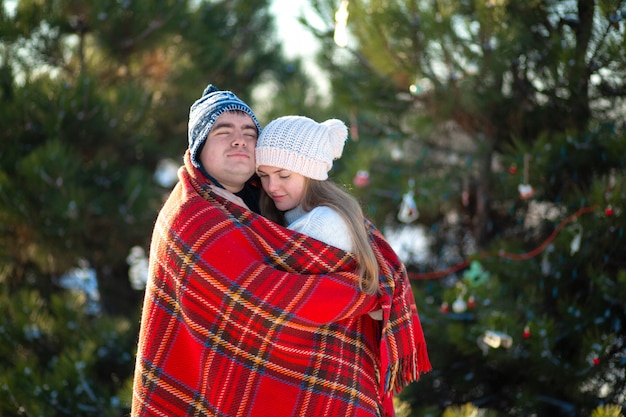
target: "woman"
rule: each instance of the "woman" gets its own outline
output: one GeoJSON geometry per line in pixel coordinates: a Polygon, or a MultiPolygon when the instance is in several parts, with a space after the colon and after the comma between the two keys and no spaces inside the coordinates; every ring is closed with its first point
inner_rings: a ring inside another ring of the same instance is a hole
{"type": "Polygon", "coordinates": [[[265,192],[261,197],[261,213],[280,224],[355,254],[361,278],[361,289],[369,295],[378,291],[378,264],[370,244],[360,205],[354,197],[327,179],[334,160],[341,156],[348,132],[346,125],[341,120],[331,119],[320,124],[311,119],[301,116],[285,116],[272,121],[265,129],[259,138],[256,149],[256,168],[265,192]]]}
{"type": "MultiPolygon", "coordinates": [[[[256,169],[265,193],[261,195],[261,213],[277,223],[353,254],[357,262],[360,289],[369,295],[379,292],[379,262],[372,246],[368,229],[373,227],[364,218],[360,205],[354,197],[328,179],[328,173],[332,167],[333,161],[341,156],[348,134],[347,126],[341,120],[331,119],[320,123],[303,116],[285,116],[274,120],[267,125],[258,138],[256,149],[256,169]]],[[[370,336],[373,347],[378,345],[378,324],[365,318],[361,326],[365,341],[370,336]]],[[[380,398],[386,415],[393,415],[392,395],[388,392],[380,398]]],[[[383,309],[368,313],[375,320],[383,320],[383,309]]],[[[376,381],[380,384],[380,364],[375,361],[373,365],[376,370],[376,381]]]]}

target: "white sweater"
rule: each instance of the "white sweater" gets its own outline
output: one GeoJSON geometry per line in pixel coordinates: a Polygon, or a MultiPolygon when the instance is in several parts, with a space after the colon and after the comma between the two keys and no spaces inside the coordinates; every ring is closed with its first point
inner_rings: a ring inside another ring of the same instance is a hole
{"type": "MultiPolygon", "coordinates": [[[[309,212],[306,212],[299,206],[289,211],[285,212],[285,218],[288,224],[288,228],[307,235],[323,242],[349,252],[353,252],[353,244],[349,232],[348,226],[345,221],[338,212],[331,208],[326,206],[320,206],[316,207],[309,212]]],[[[382,320],[383,317],[382,310],[379,310],[368,313],[374,320],[382,320]]]]}
{"type": "Polygon", "coordinates": [[[349,231],[348,226],[344,220],[338,212],[331,208],[326,206],[319,206],[307,213],[299,206],[289,211],[285,212],[285,218],[289,229],[294,230],[312,237],[323,242],[349,252],[353,251],[353,246],[349,231]]]}

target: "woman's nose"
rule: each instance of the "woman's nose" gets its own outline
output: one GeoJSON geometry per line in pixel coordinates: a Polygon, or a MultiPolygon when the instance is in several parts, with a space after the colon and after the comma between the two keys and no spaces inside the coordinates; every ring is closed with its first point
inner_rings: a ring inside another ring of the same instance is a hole
{"type": "Polygon", "coordinates": [[[270,192],[277,190],[278,186],[276,181],[270,178],[268,178],[267,181],[267,187],[270,192]]]}

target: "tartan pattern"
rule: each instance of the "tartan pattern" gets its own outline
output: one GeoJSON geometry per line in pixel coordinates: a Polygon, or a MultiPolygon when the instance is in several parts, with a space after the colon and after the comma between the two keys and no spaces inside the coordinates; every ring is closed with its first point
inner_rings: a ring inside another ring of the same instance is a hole
{"type": "Polygon", "coordinates": [[[198,170],[191,165],[187,151],[184,165],[179,172],[179,181],[158,216],[151,244],[149,279],[144,300],[133,391],[131,416],[383,416],[392,394],[430,369],[423,334],[406,274],[401,263],[378,231],[369,223],[374,247],[381,264],[381,294],[371,296],[359,291],[354,259],[347,253],[277,225],[211,193],[198,170]],[[366,313],[382,307],[384,318],[382,322],[373,321],[366,313]]]}

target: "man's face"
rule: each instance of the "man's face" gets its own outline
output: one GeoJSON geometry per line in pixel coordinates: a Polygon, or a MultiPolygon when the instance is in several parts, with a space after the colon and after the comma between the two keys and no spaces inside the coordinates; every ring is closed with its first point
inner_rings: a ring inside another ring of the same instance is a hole
{"type": "Polygon", "coordinates": [[[248,114],[237,112],[224,112],[216,121],[208,135],[200,155],[200,161],[207,172],[223,185],[228,191],[237,192],[241,190],[246,182],[255,172],[255,159],[254,154],[258,133],[255,123],[248,114]]]}

